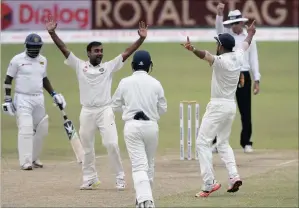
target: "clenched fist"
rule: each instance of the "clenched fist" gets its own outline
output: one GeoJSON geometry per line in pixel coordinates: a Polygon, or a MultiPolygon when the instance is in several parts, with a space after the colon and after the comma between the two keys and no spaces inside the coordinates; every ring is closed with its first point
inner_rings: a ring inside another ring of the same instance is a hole
{"type": "Polygon", "coordinates": [[[225,4],[224,4],[220,2],[219,2],[217,6],[217,15],[219,16],[223,16],[223,12],[225,7],[225,4]]]}

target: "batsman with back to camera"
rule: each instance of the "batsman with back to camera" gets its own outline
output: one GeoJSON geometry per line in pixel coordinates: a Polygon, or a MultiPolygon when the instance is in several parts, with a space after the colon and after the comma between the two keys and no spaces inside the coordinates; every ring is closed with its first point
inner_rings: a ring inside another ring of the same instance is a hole
{"type": "Polygon", "coordinates": [[[202,119],[202,123],[196,141],[197,150],[199,151],[199,159],[201,174],[204,184],[201,191],[195,195],[198,197],[208,197],[211,193],[220,189],[221,185],[215,180],[213,166],[211,144],[215,136],[217,135],[217,144],[218,152],[228,171],[229,177],[229,186],[227,192],[237,192],[242,184],[237,168],[234,153],[229,143],[229,139],[232,125],[236,112],[236,108],[235,95],[242,65],[246,50],[248,50],[256,30],[254,21],[247,30],[248,34],[242,45],[234,51],[235,43],[234,37],[228,33],[221,34],[214,38],[217,40],[217,56],[211,55],[208,51],[198,50],[192,46],[188,37],[187,39],[187,43],[183,44],[185,48],[191,51],[198,57],[208,62],[213,68],[211,86],[211,99],[207,106],[206,111],[202,119]]]}
{"type": "MultiPolygon", "coordinates": [[[[254,81],[253,90],[254,95],[258,94],[260,89],[259,85],[261,76],[259,70],[259,64],[257,48],[256,41],[252,39],[252,42],[249,48],[245,54],[245,59],[243,60],[239,83],[236,92],[236,97],[239,110],[241,116],[242,130],[241,129],[240,144],[243,149],[245,153],[250,153],[254,151],[252,147],[253,143],[251,139],[252,133],[251,106],[251,87],[252,79],[251,81],[250,71],[252,72],[254,81]]],[[[248,19],[243,17],[239,10],[230,11],[228,15],[229,19],[223,22],[223,12],[225,5],[220,2],[217,7],[217,14],[215,24],[217,35],[225,32],[231,34],[235,38],[236,42],[236,48],[241,47],[243,42],[247,35],[244,23],[248,21],[248,19]]],[[[213,140],[214,148],[214,152],[217,151],[217,147],[216,143],[217,139],[213,140]]]]}
{"type": "Polygon", "coordinates": [[[131,64],[133,72],[131,76],[122,79],[119,84],[117,89],[113,97],[113,102],[112,106],[115,111],[123,111],[122,118],[125,122],[124,131],[124,138],[131,162],[132,166],[132,175],[134,183],[134,187],[136,192],[136,207],[141,208],[151,208],[155,207],[152,193],[152,189],[154,180],[154,159],[158,144],[159,131],[158,122],[160,115],[166,113],[167,109],[167,102],[164,94],[164,90],[160,82],[151,76],[149,74],[152,68],[152,61],[149,52],[141,50],[135,53],[131,64]]]}
{"type": "Polygon", "coordinates": [[[94,149],[95,137],[95,132],[98,128],[102,137],[102,144],[106,147],[111,164],[116,174],[116,188],[120,190],[125,188],[125,177],[118,144],[118,138],[115,120],[115,116],[111,106],[111,88],[113,75],[123,67],[124,63],[131,55],[135,51],[139,48],[144,41],[147,35],[147,27],[144,22],[140,22],[138,33],[140,38],[122,53],[113,59],[107,62],[102,62],[103,54],[103,45],[99,42],[92,42],[88,44],[87,51],[88,61],[84,61],[75,56],[67,47],[58,36],[55,31],[57,24],[50,16],[46,25],[49,34],[56,45],[66,58],[65,63],[75,70],[79,82],[80,100],[82,107],[80,115],[80,128],[79,132],[80,138],[85,154],[82,164],[83,178],[82,190],[89,190],[98,187],[100,184],[95,166],[95,153],[94,149]]]}
{"type": "Polygon", "coordinates": [[[3,112],[11,116],[16,116],[18,129],[18,146],[19,162],[22,170],[32,170],[33,167],[42,169],[43,165],[39,158],[42,150],[43,140],[48,133],[48,116],[45,110],[44,102],[43,87],[53,98],[55,103],[65,108],[66,104],[64,97],[62,95],[55,92],[47,76],[47,60],[40,52],[43,45],[42,39],[39,35],[32,33],[27,36],[25,42],[26,51],[16,55],[11,59],[4,82],[5,96],[5,102],[2,106],[3,112]],[[11,91],[13,78],[15,81],[15,88],[14,101],[12,100],[11,91]]]}

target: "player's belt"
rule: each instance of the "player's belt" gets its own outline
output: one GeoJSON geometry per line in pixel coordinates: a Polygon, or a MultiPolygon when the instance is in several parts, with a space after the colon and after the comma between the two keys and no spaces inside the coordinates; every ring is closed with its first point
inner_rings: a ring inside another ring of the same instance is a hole
{"type": "Polygon", "coordinates": [[[31,96],[39,96],[43,94],[41,93],[31,94],[27,93],[17,92],[15,93],[20,94],[31,96]]]}
{"type": "Polygon", "coordinates": [[[149,117],[142,111],[140,111],[136,113],[134,117],[134,120],[138,120],[149,121],[150,120],[149,117]]]}

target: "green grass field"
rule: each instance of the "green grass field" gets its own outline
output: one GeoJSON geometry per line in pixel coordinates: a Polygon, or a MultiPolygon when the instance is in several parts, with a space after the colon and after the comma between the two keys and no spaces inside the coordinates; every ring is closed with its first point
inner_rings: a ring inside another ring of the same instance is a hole
{"type": "MultiPolygon", "coordinates": [[[[298,43],[294,42],[278,43],[258,43],[261,77],[260,94],[252,97],[253,135],[254,149],[298,150],[298,43]]],[[[175,150],[179,159],[179,100],[197,100],[200,104],[200,115],[202,116],[210,97],[211,70],[207,64],[182,48],[179,44],[172,43],[145,44],[140,48],[148,50],[151,54],[154,65],[152,75],[162,82],[168,102],[168,113],[160,119],[160,136],[159,153],[163,154],[170,150],[175,150]]],[[[67,102],[67,113],[79,130],[79,120],[80,106],[78,88],[75,72],[63,63],[63,56],[54,45],[44,45],[43,53],[48,59],[48,75],[56,91],[63,94],[67,102]]],[[[49,134],[45,141],[42,159],[53,160],[68,160],[74,157],[63,128],[61,115],[57,108],[53,106],[50,96],[46,94],[46,105],[50,120],[49,134]]],[[[17,131],[15,118],[3,115],[1,119],[2,127],[2,158],[17,158],[17,131]]],[[[2,45],[1,64],[1,82],[3,81],[9,61],[16,54],[23,50],[23,45],[2,45]]],[[[105,53],[104,60],[110,59],[122,52],[129,44],[104,44],[105,53]]],[[[132,74],[130,66],[131,59],[129,59],[122,70],[116,73],[113,82],[112,92],[113,94],[121,78],[132,74]]],[[[231,144],[233,148],[239,149],[240,119],[238,112],[231,135],[231,144]]],[[[70,44],[69,47],[79,58],[86,59],[85,44],[70,44]]],[[[119,137],[120,149],[125,153],[125,147],[122,134],[123,124],[120,114],[116,114],[119,137]]],[[[182,193],[180,197],[174,196],[161,200],[161,206],[166,207],[171,202],[178,206],[187,206],[179,202],[185,193],[182,193]],[[176,201],[172,202],[174,197],[176,201]]],[[[106,154],[106,150],[102,147],[100,135],[96,135],[96,155],[106,154]]],[[[195,43],[197,48],[207,49],[214,53],[216,47],[214,43],[195,43]]],[[[197,206],[186,198],[184,202],[190,202],[190,207],[197,206]]],[[[218,206],[213,203],[203,206],[208,207],[218,206]]],[[[232,202],[231,207],[240,205],[232,202]]],[[[256,185],[254,178],[250,181],[256,185]]],[[[257,192],[253,198],[260,196],[257,192]]],[[[266,206],[262,203],[255,206],[266,206]]],[[[270,197],[275,199],[275,194],[270,197]]],[[[298,178],[294,181],[298,184],[298,178]]]]}

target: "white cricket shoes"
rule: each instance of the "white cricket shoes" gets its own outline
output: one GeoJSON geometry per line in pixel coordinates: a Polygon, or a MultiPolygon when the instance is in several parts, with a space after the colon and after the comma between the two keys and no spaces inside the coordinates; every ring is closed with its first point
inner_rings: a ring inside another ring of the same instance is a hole
{"type": "Polygon", "coordinates": [[[34,160],[32,164],[34,168],[43,168],[43,164],[40,160],[36,160],[35,162],[34,160]]]}
{"type": "Polygon", "coordinates": [[[24,170],[33,170],[33,168],[31,164],[29,163],[25,163],[22,167],[21,165],[21,169],[24,170]]]}
{"type": "Polygon", "coordinates": [[[141,203],[138,204],[136,200],[136,208],[155,208],[155,207],[154,203],[150,200],[146,200],[148,201],[145,201],[141,203]]]}
{"type": "Polygon", "coordinates": [[[247,153],[252,153],[253,151],[253,149],[251,145],[246,145],[244,148],[244,152],[247,153]]]}
{"type": "Polygon", "coordinates": [[[116,181],[116,188],[119,190],[124,190],[126,186],[126,183],[124,179],[122,178],[117,178],[116,181]]]}
{"type": "Polygon", "coordinates": [[[100,186],[101,182],[97,179],[96,180],[87,182],[88,183],[83,183],[80,188],[80,190],[92,190],[96,189],[100,186]]]}
{"type": "Polygon", "coordinates": [[[239,191],[239,187],[242,186],[242,181],[239,176],[235,176],[237,177],[231,178],[229,180],[229,186],[227,192],[231,193],[235,193],[235,192],[239,191]]]}

